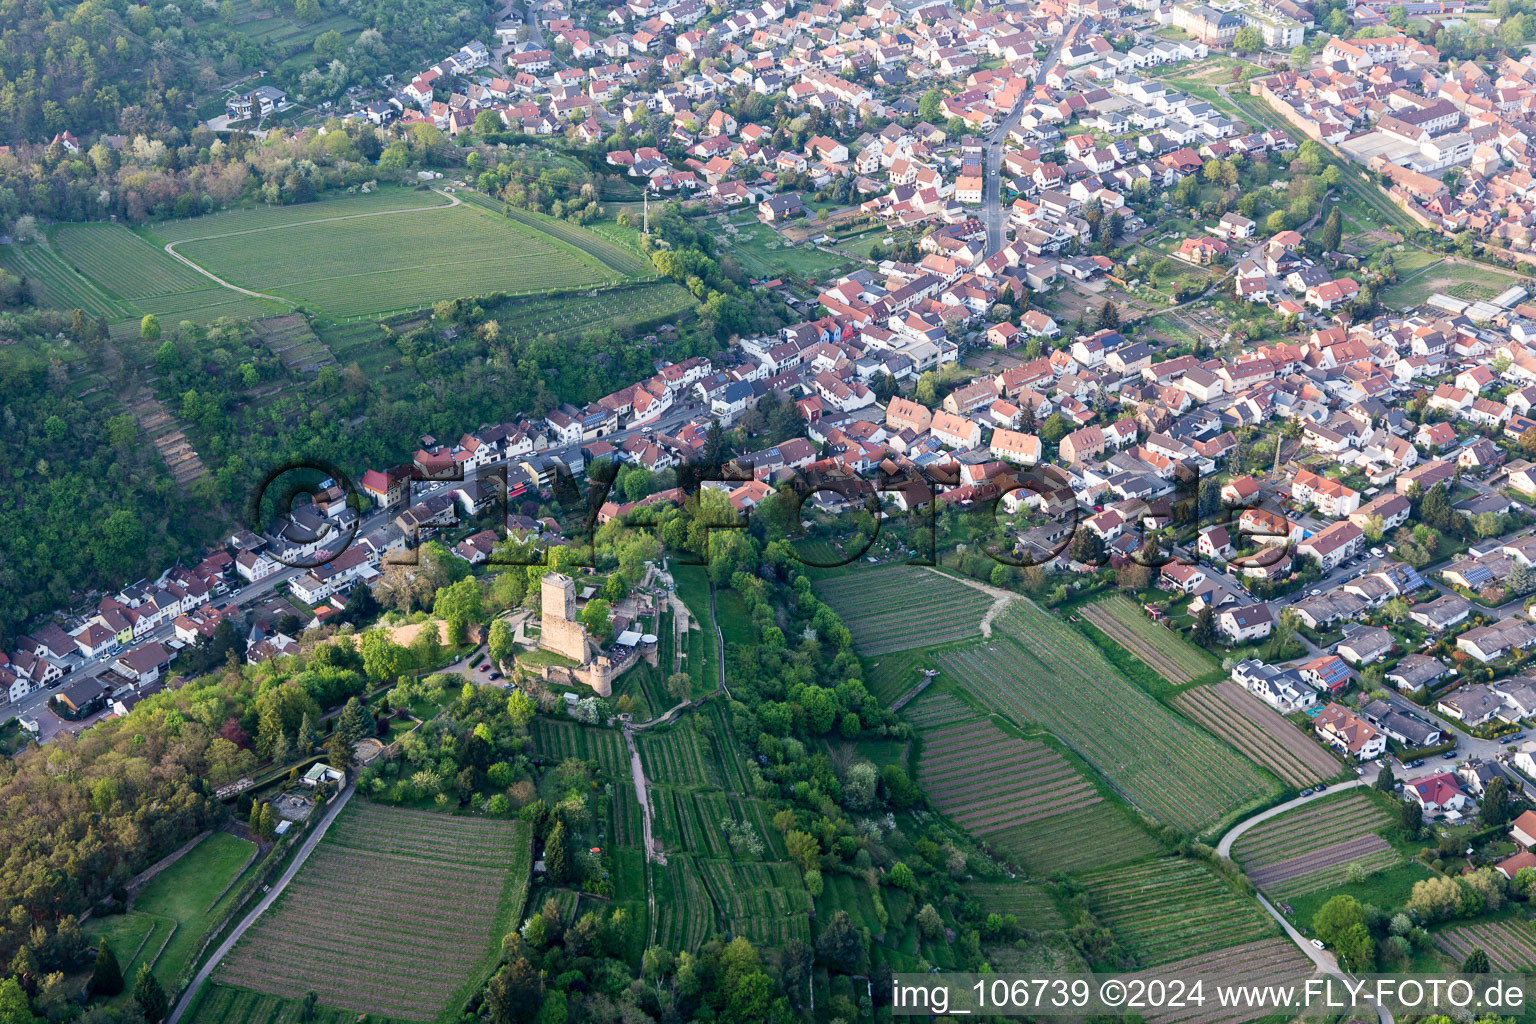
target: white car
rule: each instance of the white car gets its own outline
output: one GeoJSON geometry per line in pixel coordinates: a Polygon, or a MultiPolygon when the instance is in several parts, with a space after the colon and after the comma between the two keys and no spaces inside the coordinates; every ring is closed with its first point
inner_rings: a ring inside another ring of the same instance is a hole
{"type": "Polygon", "coordinates": [[[1324,950],[1326,947],[1322,940],[1314,939],[1310,941],[1312,945],[1319,950],[1324,950]]]}

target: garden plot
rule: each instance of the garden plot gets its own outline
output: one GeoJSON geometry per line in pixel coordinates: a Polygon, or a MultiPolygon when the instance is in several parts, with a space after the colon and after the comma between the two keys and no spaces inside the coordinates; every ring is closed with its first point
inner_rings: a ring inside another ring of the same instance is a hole
{"type": "Polygon", "coordinates": [[[1288,783],[1301,787],[1315,785],[1341,772],[1340,762],[1312,739],[1235,682],[1224,681],[1213,686],[1191,690],[1178,696],[1174,702],[1185,714],[1288,783]]]}
{"type": "Polygon", "coordinates": [[[525,823],[475,819],[353,803],[337,819],[276,905],[259,919],[213,975],[218,983],[290,998],[314,988],[330,1007],[412,1020],[432,1020],[482,983],[506,932],[520,917],[531,865],[531,835],[525,823]]]}
{"type": "Polygon", "coordinates": [[[1162,858],[1127,868],[1097,873],[1081,878],[1097,918],[1115,934],[1122,946],[1143,966],[1154,966],[1193,955],[1207,953],[1276,934],[1276,926],[1255,901],[1239,894],[1201,862],[1179,858],[1162,858]]]}
{"type": "Polygon", "coordinates": [[[1186,683],[1217,668],[1217,662],[1201,649],[1181,639],[1177,634],[1154,622],[1129,598],[1117,594],[1083,607],[1080,611],[1083,617],[1170,682],[1176,684],[1186,683]]]}
{"type": "Polygon", "coordinates": [[[621,734],[617,729],[607,729],[585,726],[568,719],[553,718],[540,715],[531,722],[531,734],[535,750],[551,764],[570,758],[596,762],[601,771],[616,779],[628,779],[630,775],[630,759],[621,734]]]}
{"type": "Polygon", "coordinates": [[[1018,740],[986,721],[953,725],[925,734],[918,778],[932,805],[969,831],[985,835],[1097,803],[1102,799],[1092,786],[1066,759],[1043,743],[1018,740]]]}
{"type": "Polygon", "coordinates": [[[1192,831],[1208,827],[1277,791],[1277,786],[1252,765],[1127,681],[1085,636],[1025,600],[1017,600],[997,621],[991,641],[937,655],[940,666],[981,700],[1019,722],[1041,723],[1102,773],[1127,798],[1158,819],[1192,831]]]}
{"type": "Polygon", "coordinates": [[[1473,924],[1449,929],[1435,934],[1434,940],[1440,950],[1460,962],[1474,949],[1482,949],[1496,968],[1502,971],[1518,972],[1536,969],[1536,930],[1529,921],[1509,919],[1496,922],[1473,924]]]}
{"type": "Polygon", "coordinates": [[[1400,854],[1377,833],[1391,822],[1389,815],[1365,794],[1352,793],[1342,799],[1305,807],[1263,823],[1241,836],[1233,846],[1233,857],[1258,887],[1281,897],[1290,897],[1320,890],[1342,882],[1350,864],[1359,864],[1367,873],[1393,866],[1401,860],[1400,854]]]}
{"type": "Polygon", "coordinates": [[[913,565],[860,571],[821,581],[814,586],[818,597],[830,604],[846,624],[860,653],[869,656],[944,643],[978,634],[983,617],[994,599],[986,593],[943,575],[913,565]]]}

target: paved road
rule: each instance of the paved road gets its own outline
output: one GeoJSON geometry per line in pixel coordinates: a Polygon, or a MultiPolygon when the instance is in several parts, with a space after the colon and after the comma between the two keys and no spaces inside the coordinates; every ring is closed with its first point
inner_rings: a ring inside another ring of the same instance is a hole
{"type": "MultiPolygon", "coordinates": [[[[42,731],[41,741],[46,742],[60,732],[67,731],[76,734],[95,722],[96,718],[75,722],[64,722],[47,709],[47,701],[63,688],[81,680],[100,676],[126,648],[119,648],[91,660],[72,659],[72,672],[54,689],[40,689],[5,707],[0,713],[0,720],[11,717],[37,719],[42,731]]],[[[254,583],[241,582],[240,593],[218,598],[210,603],[237,609],[264,601],[280,585],[305,574],[308,569],[286,568],[254,583]]],[[[700,403],[686,403],[674,407],[651,424],[619,431],[604,438],[616,445],[649,427],[658,432],[672,432],[704,411],[700,403]]],[[[386,522],[396,513],[392,510],[375,509],[360,520],[354,537],[359,538],[386,522]]],[[[175,637],[174,623],[167,623],[132,641],[128,649],[152,642],[166,642],[175,637]]],[[[458,481],[417,486],[411,500],[419,500],[448,487],[458,486],[458,481]]],[[[465,482],[473,481],[480,473],[504,467],[506,463],[494,463],[488,466],[465,470],[465,482]]],[[[585,441],[547,449],[545,454],[567,456],[585,441]]]]}
{"type": "Polygon", "coordinates": [[[1231,828],[1222,836],[1217,846],[1217,851],[1221,856],[1230,858],[1232,845],[1239,837],[1253,827],[1305,804],[1310,803],[1337,792],[1368,785],[1374,782],[1377,772],[1376,766],[1367,766],[1367,776],[1328,787],[1324,792],[1295,798],[1244,820],[1231,828]]]}
{"type": "MultiPolygon", "coordinates": [[[[1366,765],[1367,776],[1330,787],[1322,793],[1295,798],[1242,821],[1226,832],[1217,844],[1217,851],[1221,856],[1230,858],[1231,848],[1236,839],[1258,824],[1331,794],[1372,784],[1379,770],[1373,765],[1366,765]]],[[[1254,893],[1265,910],[1278,922],[1286,935],[1323,973],[1346,981],[1348,976],[1339,965],[1333,953],[1316,947],[1304,936],[1260,893],[1254,893]]],[[[1393,1016],[1384,1006],[1376,1005],[1378,1024],[1393,1024],[1393,1016]]]]}
{"type": "MultiPolygon", "coordinates": [[[[1308,957],[1323,973],[1347,982],[1349,977],[1338,964],[1335,956],[1331,952],[1316,948],[1289,923],[1270,903],[1263,895],[1256,895],[1259,902],[1280,925],[1285,933],[1308,957]]],[[[1393,1024],[1393,1015],[1382,1005],[1376,1004],[1376,1014],[1379,1024],[1393,1024]]]]}
{"type": "MultiPolygon", "coordinates": [[[[1026,94],[986,138],[984,152],[984,182],[982,218],[987,232],[986,253],[991,256],[1004,248],[1006,220],[1003,213],[1001,198],[1001,167],[1008,133],[1018,125],[1028,94],[1026,94]]],[[[1048,51],[1040,66],[1043,71],[1053,68],[1062,47],[1075,29],[1075,24],[1048,51]]]]}
{"type": "Polygon", "coordinates": [[[228,937],[207,959],[168,1018],[165,1024],[177,1024],[203,985],[243,935],[278,898],[306,861],[339,813],[355,793],[355,785],[350,783],[331,804],[320,821],[305,840],[282,875],[228,937]]]}

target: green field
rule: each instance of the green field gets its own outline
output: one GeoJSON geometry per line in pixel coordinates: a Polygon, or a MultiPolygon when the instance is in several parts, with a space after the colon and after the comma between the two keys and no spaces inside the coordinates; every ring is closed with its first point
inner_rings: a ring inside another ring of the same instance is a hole
{"type": "Polygon", "coordinates": [[[1194,832],[1207,828],[1278,792],[1278,783],[1127,681],[1081,633],[1025,600],[1017,600],[994,625],[992,640],[938,655],[945,672],[987,704],[1021,723],[1040,723],[1087,760],[1127,798],[1158,819],[1194,832]]]}
{"type": "Polygon", "coordinates": [[[142,964],[149,964],[156,977],[168,991],[176,991],[206,933],[217,924],[233,902],[234,883],[257,849],[254,844],[225,832],[213,833],[139,890],[128,914],[94,918],[85,926],[88,937],[104,936],[111,944],[126,979],[134,977],[142,964]]]}
{"type": "Polygon", "coordinates": [[[1154,966],[1273,935],[1277,928],[1254,899],[1234,891],[1231,886],[1199,861],[1164,857],[1129,868],[1103,872],[1082,879],[1095,914],[1142,967],[1154,966]]]}
{"type": "MultiPolygon", "coordinates": [[[[194,1012],[183,1018],[196,1024],[303,1024],[302,1007],[299,1001],[218,984],[206,984],[196,1002],[194,1012]]],[[[317,1005],[308,1024],[358,1024],[360,1017],[356,1012],[317,1005]]],[[[374,1024],[399,1024],[399,1019],[370,1014],[367,1019],[374,1024]]]]}
{"type": "Polygon", "coordinates": [[[814,592],[837,612],[849,630],[860,653],[871,657],[914,648],[931,646],[978,634],[981,620],[994,599],[987,594],[947,576],[918,567],[896,566],[848,573],[816,582],[814,592]]]}
{"type": "Polygon", "coordinates": [[[151,312],[169,325],[184,319],[205,324],[221,317],[249,317],[282,310],[281,304],[245,296],[215,283],[161,251],[158,247],[120,224],[62,224],[51,231],[47,242],[18,248],[19,259],[27,265],[31,275],[41,282],[45,298],[65,308],[79,307],[93,316],[105,316],[109,321],[134,320],[151,312]]]}
{"type": "Polygon", "coordinates": [[[457,1015],[461,1004],[486,980],[505,933],[520,921],[531,868],[531,834],[528,824],[382,807],[357,801],[343,811],[275,905],[259,919],[215,972],[215,982],[288,999],[311,989],[322,992],[325,1004],[335,1009],[422,1021],[457,1015]]]}
{"type": "Polygon", "coordinates": [[[270,220],[262,220],[263,210],[244,211],[198,226],[194,223],[172,227],[178,252],[233,284],[282,297],[340,318],[423,307],[441,299],[501,292],[516,293],[612,284],[624,279],[624,273],[547,232],[474,205],[445,206],[441,195],[433,194],[415,208],[333,213],[325,202],[308,206],[309,219],[296,219],[290,208],[270,220]]]}
{"type": "Polygon", "coordinates": [[[809,244],[792,245],[770,226],[760,223],[754,218],[736,218],[726,224],[708,226],[711,231],[746,273],[757,278],[791,277],[810,280],[824,280],[845,272],[854,265],[854,261],[819,249],[809,244]]]}

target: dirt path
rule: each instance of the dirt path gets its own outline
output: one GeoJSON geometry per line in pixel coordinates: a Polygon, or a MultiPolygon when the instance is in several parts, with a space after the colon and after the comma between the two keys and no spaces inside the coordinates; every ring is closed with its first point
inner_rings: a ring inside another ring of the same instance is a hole
{"type": "Polygon", "coordinates": [[[355,786],[350,782],[329,807],[321,821],[310,833],[286,870],[224,941],[209,955],[164,1024],[176,1024],[192,1003],[201,987],[243,936],[283,893],[287,886],[303,866],[330,826],[355,793],[355,786]]]}
{"type": "Polygon", "coordinates": [[[929,571],[992,596],[994,600],[980,622],[980,630],[983,637],[990,639],[992,622],[1014,600],[1018,599],[1019,595],[978,581],[942,572],[936,567],[925,567],[929,571]]]}
{"type": "Polygon", "coordinates": [[[167,244],[163,247],[165,252],[184,265],[221,286],[249,297],[271,300],[296,308],[294,301],[282,297],[250,290],[234,284],[218,276],[176,251],[176,246],[187,243],[284,229],[321,223],[415,212],[450,209],[463,203],[456,195],[433,189],[434,193],[441,195],[449,200],[448,204],[397,209],[326,217],[309,220],[178,240],[167,244]]]}

